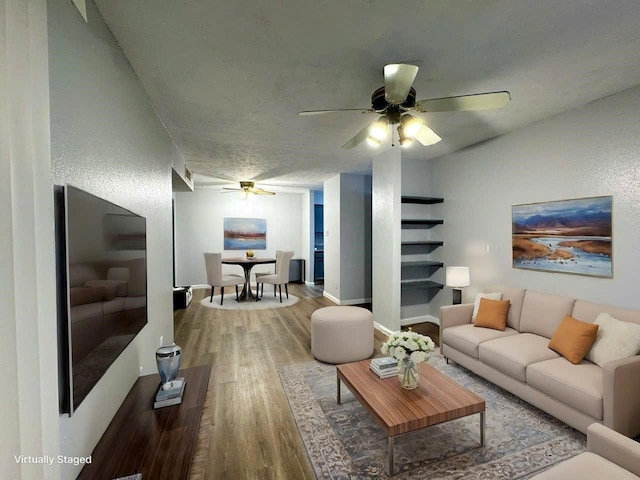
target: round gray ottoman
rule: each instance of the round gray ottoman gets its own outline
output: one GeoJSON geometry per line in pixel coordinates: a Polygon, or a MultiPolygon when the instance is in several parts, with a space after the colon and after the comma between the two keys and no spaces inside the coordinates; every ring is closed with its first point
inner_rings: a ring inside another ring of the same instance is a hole
{"type": "Polygon", "coordinates": [[[321,361],[333,364],[347,363],[367,359],[373,354],[374,346],[373,315],[369,310],[360,307],[348,306],[332,306],[318,309],[311,315],[311,350],[314,357],[321,361]]]}

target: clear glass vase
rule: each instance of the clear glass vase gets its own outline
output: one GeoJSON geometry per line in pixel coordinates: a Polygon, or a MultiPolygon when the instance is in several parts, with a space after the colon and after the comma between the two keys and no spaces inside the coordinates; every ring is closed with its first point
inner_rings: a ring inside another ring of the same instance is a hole
{"type": "Polygon", "coordinates": [[[399,381],[402,388],[410,390],[417,388],[419,384],[419,379],[420,375],[418,365],[412,361],[408,357],[399,362],[399,381]]]}

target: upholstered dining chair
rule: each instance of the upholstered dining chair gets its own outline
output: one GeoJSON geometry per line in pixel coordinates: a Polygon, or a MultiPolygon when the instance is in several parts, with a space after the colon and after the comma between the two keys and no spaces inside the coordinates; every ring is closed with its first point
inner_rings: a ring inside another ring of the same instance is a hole
{"type": "MultiPolygon", "coordinates": [[[[277,273],[274,268],[274,272],[256,272],[255,275],[256,279],[256,283],[258,283],[258,278],[262,276],[268,275],[272,275],[276,273],[277,273]]],[[[282,253],[284,251],[278,250],[276,250],[275,254],[276,260],[276,262],[278,258],[282,253]]],[[[256,293],[258,293],[257,290],[256,293]]]]}
{"type": "Polygon", "coordinates": [[[224,295],[224,290],[225,286],[231,286],[235,285],[236,293],[236,300],[238,300],[238,285],[245,285],[245,277],[238,275],[222,275],[221,253],[204,253],[205,264],[207,275],[207,283],[210,285],[211,289],[210,303],[212,303],[215,287],[219,287],[221,290],[221,298],[220,305],[223,305],[224,295]]]}
{"type": "Polygon", "coordinates": [[[285,251],[276,256],[276,264],[275,269],[276,273],[269,275],[265,275],[261,276],[256,279],[257,285],[257,292],[260,292],[260,285],[262,285],[262,292],[260,296],[261,298],[263,296],[265,283],[274,285],[274,297],[276,293],[276,287],[278,287],[280,295],[280,303],[282,303],[282,285],[284,285],[287,299],[289,298],[288,294],[289,268],[290,262],[294,254],[294,251],[285,251]]]}

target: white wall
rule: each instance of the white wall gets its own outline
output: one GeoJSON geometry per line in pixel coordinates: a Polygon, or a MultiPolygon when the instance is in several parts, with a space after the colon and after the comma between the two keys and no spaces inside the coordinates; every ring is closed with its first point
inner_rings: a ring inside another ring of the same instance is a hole
{"type": "Polygon", "coordinates": [[[393,148],[379,154],[373,160],[372,197],[372,300],[374,320],[385,329],[392,332],[400,330],[400,278],[401,230],[400,220],[401,210],[401,169],[400,148],[393,148]]]}
{"type": "Polygon", "coordinates": [[[339,301],[341,288],[340,277],[341,260],[340,257],[340,239],[341,231],[340,212],[341,204],[340,187],[341,183],[340,174],[325,181],[323,190],[324,202],[323,214],[324,222],[324,294],[334,301],[339,301]]]}
{"type": "MultiPolygon", "coordinates": [[[[71,417],[60,416],[61,453],[70,456],[88,456],[91,452],[136,379],[140,371],[145,374],[156,374],[155,353],[161,335],[167,343],[173,340],[171,221],[171,167],[175,146],[154,111],[138,79],[92,3],[87,1],[88,23],[84,22],[71,2],[64,0],[50,0],[48,4],[51,114],[51,145],[53,182],[57,184],[69,183],[139,214],[147,218],[147,273],[148,323],[120,356],[71,417]]],[[[74,478],[81,468],[66,464],[62,472],[63,478],[74,478]]]]}
{"type": "Polygon", "coordinates": [[[53,234],[53,200],[50,176],[49,107],[46,6],[45,0],[0,0],[0,63],[3,71],[0,77],[0,206],[0,265],[0,300],[4,313],[0,317],[2,361],[0,365],[0,376],[7,386],[0,397],[0,410],[2,430],[0,437],[0,471],[3,479],[60,479],[60,467],[37,464],[18,464],[13,457],[23,454],[32,456],[55,455],[59,452],[58,408],[56,359],[55,272],[53,234]]]}
{"type": "MultiPolygon", "coordinates": [[[[308,225],[303,227],[303,204],[308,205],[309,197],[298,193],[287,193],[279,192],[273,196],[263,196],[249,195],[246,199],[243,193],[223,193],[220,189],[196,188],[194,192],[174,193],[175,208],[176,282],[180,285],[206,285],[206,274],[203,252],[222,252],[224,257],[233,257],[244,256],[244,250],[223,250],[223,219],[227,217],[250,218],[264,218],[267,222],[267,250],[254,250],[258,257],[275,257],[275,250],[294,250],[294,258],[304,258],[308,265],[309,246],[303,234],[308,225]]],[[[223,273],[243,274],[239,266],[223,265],[223,273]]],[[[263,271],[273,271],[273,264],[253,268],[252,273],[263,271]]]]}
{"type": "MultiPolygon", "coordinates": [[[[485,143],[433,161],[431,182],[432,194],[446,198],[443,207],[445,245],[442,256],[446,264],[469,265],[472,286],[463,290],[463,301],[474,299],[474,293],[484,285],[496,282],[640,310],[640,298],[637,294],[637,273],[640,268],[640,151],[640,123],[637,118],[640,107],[640,87],[636,87],[580,108],[540,122],[485,143]],[[594,196],[613,195],[613,279],[513,269],[511,265],[511,205],[594,196]]],[[[449,303],[450,290],[439,296],[433,306],[449,303]]]]}
{"type": "Polygon", "coordinates": [[[340,305],[353,305],[371,301],[371,177],[367,175],[341,174],[326,181],[324,185],[324,281],[324,295],[340,305]]]}

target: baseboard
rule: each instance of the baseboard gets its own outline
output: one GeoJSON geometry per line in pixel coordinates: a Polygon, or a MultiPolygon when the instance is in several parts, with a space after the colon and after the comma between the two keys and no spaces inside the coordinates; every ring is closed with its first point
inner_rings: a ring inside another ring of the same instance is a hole
{"type": "Polygon", "coordinates": [[[374,321],[374,328],[378,330],[388,336],[395,333],[386,327],[379,323],[374,321]]]}
{"type": "Polygon", "coordinates": [[[359,304],[371,303],[371,298],[354,299],[342,300],[330,294],[325,290],[323,292],[323,296],[326,297],[338,305],[342,306],[361,305],[359,304]]]}
{"type": "Polygon", "coordinates": [[[427,322],[432,323],[436,325],[440,324],[439,318],[429,315],[423,315],[419,316],[401,319],[400,322],[401,325],[404,326],[427,322]]]}
{"type": "Polygon", "coordinates": [[[311,281],[305,281],[304,283],[308,286],[314,286],[316,285],[315,282],[311,281]]]}

